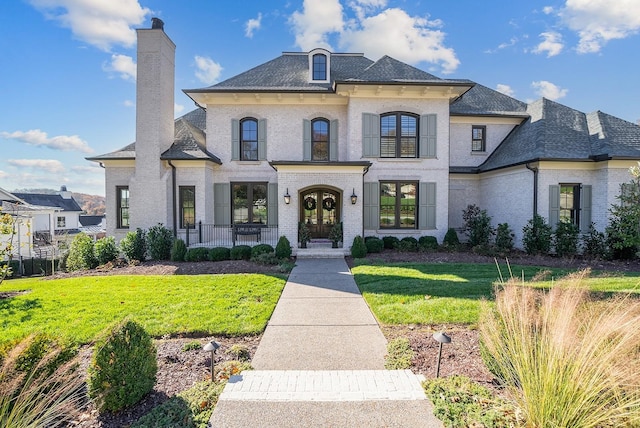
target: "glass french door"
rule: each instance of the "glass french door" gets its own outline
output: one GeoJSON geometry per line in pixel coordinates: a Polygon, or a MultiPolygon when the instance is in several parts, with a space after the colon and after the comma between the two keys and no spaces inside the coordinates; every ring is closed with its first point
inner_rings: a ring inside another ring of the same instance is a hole
{"type": "Polygon", "coordinates": [[[301,194],[300,216],[300,220],[306,224],[310,231],[311,237],[316,239],[323,238],[325,239],[329,237],[329,233],[335,223],[340,221],[340,196],[338,192],[328,189],[319,188],[309,190],[301,194]]]}

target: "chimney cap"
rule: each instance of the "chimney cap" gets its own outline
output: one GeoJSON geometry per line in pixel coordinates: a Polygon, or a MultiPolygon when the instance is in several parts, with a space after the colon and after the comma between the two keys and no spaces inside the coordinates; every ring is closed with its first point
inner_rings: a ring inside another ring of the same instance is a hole
{"type": "Polygon", "coordinates": [[[154,17],[152,19],[152,29],[158,29],[163,30],[164,28],[164,23],[161,19],[154,17]]]}
{"type": "Polygon", "coordinates": [[[67,190],[67,189],[66,185],[62,185],[60,188],[61,193],[62,192],[66,192],[67,190]]]}

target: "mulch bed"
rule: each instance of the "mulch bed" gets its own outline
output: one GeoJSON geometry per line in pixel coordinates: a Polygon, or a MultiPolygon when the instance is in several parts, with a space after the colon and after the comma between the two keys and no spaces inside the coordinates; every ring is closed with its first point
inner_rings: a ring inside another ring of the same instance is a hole
{"type": "MultiPolygon", "coordinates": [[[[138,404],[118,414],[99,415],[93,406],[87,408],[73,426],[111,428],[128,426],[144,414],[176,393],[188,388],[196,382],[207,378],[210,365],[210,354],[199,350],[183,351],[183,346],[194,338],[157,339],[158,357],[158,368],[157,381],[153,391],[138,404]]],[[[494,388],[491,375],[480,358],[478,332],[465,326],[453,325],[413,325],[409,326],[383,326],[382,330],[388,340],[398,337],[408,337],[415,354],[412,370],[429,378],[435,377],[439,343],[432,338],[433,332],[444,331],[452,338],[452,342],[443,346],[440,373],[441,377],[457,374],[464,375],[485,386],[494,388]]],[[[278,272],[277,266],[266,266],[247,261],[178,263],[172,262],[146,262],[136,266],[130,266],[122,263],[95,270],[69,274],[65,273],[56,274],[55,278],[86,275],[147,275],[247,273],[258,273],[273,274],[278,272]]],[[[579,258],[565,259],[550,257],[533,257],[522,254],[516,254],[509,257],[510,264],[531,265],[576,269],[591,269],[617,272],[640,271],[640,261],[617,262],[584,260],[579,258]]],[[[371,254],[367,257],[373,261],[398,262],[462,263],[494,263],[494,258],[463,252],[405,253],[386,251],[379,254],[371,254]]],[[[253,356],[260,340],[260,336],[230,338],[218,337],[214,339],[223,346],[217,351],[215,359],[216,364],[232,358],[225,352],[234,344],[243,344],[253,356]]],[[[87,365],[90,358],[90,349],[86,347],[82,349],[83,364],[87,365]]],[[[209,337],[197,339],[202,345],[214,338],[209,337]]],[[[347,256],[347,263],[352,267],[354,261],[347,256]]]]}

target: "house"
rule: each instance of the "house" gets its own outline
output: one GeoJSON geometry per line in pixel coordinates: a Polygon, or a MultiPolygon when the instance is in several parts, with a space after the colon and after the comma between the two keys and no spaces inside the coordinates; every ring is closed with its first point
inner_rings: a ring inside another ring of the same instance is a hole
{"type": "Polygon", "coordinates": [[[183,90],[199,107],[177,119],[173,118],[175,45],[164,32],[162,20],[154,18],[151,29],[138,29],[137,117],[136,141],[119,150],[87,159],[103,164],[106,177],[107,234],[122,238],[129,230],[163,224],[191,242],[255,243],[283,235],[296,247],[299,222],[307,224],[314,239],[326,238],[334,224],[342,221],[345,252],[356,236],[434,236],[441,242],[448,228],[463,226],[462,210],[471,203],[487,210],[494,224],[507,222],[516,234],[516,243],[521,246],[523,225],[537,212],[554,225],[560,220],[572,221],[584,230],[593,222],[600,231],[606,226],[609,205],[616,202],[621,183],[629,181],[628,169],[640,159],[640,126],[598,111],[586,114],[545,98],[527,104],[469,80],[441,78],[386,56],[374,61],[359,53],[333,53],[321,48],[306,52],[289,52],[211,87],[183,90]]]}
{"type": "Polygon", "coordinates": [[[106,232],[105,215],[84,215],[80,214],[79,219],[80,226],[79,228],[80,232],[87,234],[95,240],[99,239],[106,236],[106,232]]]}
{"type": "Polygon", "coordinates": [[[0,188],[0,207],[2,208],[0,215],[10,215],[12,218],[12,229],[6,230],[0,230],[0,248],[4,250],[10,249],[11,254],[4,253],[4,259],[7,260],[10,254],[13,259],[20,256],[27,258],[33,256],[33,235],[32,235],[34,215],[40,212],[37,209],[28,205],[22,200],[4,189],[0,188]]]}

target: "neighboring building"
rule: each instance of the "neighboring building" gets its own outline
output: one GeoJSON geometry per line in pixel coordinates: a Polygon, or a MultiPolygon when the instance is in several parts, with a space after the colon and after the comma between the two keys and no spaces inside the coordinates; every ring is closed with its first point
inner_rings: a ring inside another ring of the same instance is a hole
{"type": "Polygon", "coordinates": [[[628,168],[640,160],[640,126],[600,112],[585,114],[545,98],[528,104],[468,80],[442,79],[385,55],[375,62],[360,54],[334,53],[319,48],[307,53],[288,53],[213,86],[183,91],[200,107],[174,121],[174,44],[164,32],[162,21],[154,18],[152,29],[138,29],[138,52],[136,142],[116,151],[87,159],[102,163],[106,172],[107,234],[122,238],[130,229],[147,228],[162,222],[183,238],[186,230],[201,222],[208,230],[198,229],[197,241],[216,241],[232,235],[233,242],[254,242],[272,232],[296,244],[299,221],[309,224],[313,238],[327,238],[333,223],[343,222],[345,251],[356,236],[436,236],[440,242],[449,227],[462,227],[462,210],[471,203],[487,210],[494,224],[506,222],[515,230],[517,243],[521,244],[522,228],[536,211],[554,225],[560,220],[572,221],[585,230],[592,221],[601,230],[606,226],[609,206],[615,202],[622,182],[629,181],[628,168]]]}
{"type": "Polygon", "coordinates": [[[79,228],[80,232],[84,233],[90,236],[95,240],[106,236],[106,223],[104,215],[80,215],[79,218],[80,227],[79,228]]]}

